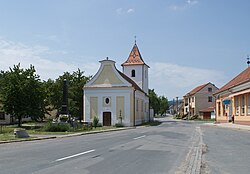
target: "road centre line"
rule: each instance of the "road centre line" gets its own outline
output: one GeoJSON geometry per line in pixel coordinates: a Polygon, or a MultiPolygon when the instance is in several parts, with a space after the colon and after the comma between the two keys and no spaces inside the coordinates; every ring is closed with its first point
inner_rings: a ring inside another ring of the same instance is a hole
{"type": "Polygon", "coordinates": [[[88,151],[87,151],[76,154],[69,156],[65,157],[55,160],[55,162],[57,162],[72,158],[82,155],[90,153],[95,151],[95,149],[93,149],[88,151]]]}
{"type": "Polygon", "coordinates": [[[135,140],[146,137],[146,135],[142,135],[144,136],[138,136],[140,137],[132,138],[135,140]]]}

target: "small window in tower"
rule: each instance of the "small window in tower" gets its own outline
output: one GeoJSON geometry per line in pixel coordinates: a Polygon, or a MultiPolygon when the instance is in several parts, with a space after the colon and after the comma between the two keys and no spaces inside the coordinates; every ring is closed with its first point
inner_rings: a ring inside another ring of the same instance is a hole
{"type": "Polygon", "coordinates": [[[131,73],[131,77],[135,77],[135,70],[132,70],[131,73]]]}

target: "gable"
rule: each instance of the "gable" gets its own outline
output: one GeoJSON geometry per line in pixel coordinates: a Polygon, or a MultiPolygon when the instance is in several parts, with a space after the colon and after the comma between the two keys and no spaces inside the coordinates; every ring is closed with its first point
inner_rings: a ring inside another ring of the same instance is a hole
{"type": "Polygon", "coordinates": [[[101,65],[98,71],[94,76],[84,87],[85,88],[89,88],[93,87],[96,88],[101,87],[99,88],[106,87],[130,87],[133,85],[123,77],[116,68],[115,66],[115,62],[107,59],[105,60],[100,61],[101,65]]]}
{"type": "Polygon", "coordinates": [[[101,71],[99,75],[92,84],[94,85],[105,84],[123,84],[125,83],[121,81],[114,72],[112,66],[113,65],[104,65],[102,70],[101,71]]]}

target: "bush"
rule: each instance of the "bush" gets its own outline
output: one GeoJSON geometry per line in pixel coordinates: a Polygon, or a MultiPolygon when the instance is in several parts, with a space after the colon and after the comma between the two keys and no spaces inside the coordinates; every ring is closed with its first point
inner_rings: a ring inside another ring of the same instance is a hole
{"type": "Polygon", "coordinates": [[[115,127],[123,127],[125,126],[121,123],[117,123],[116,122],[115,127]]]}
{"type": "Polygon", "coordinates": [[[92,130],[93,126],[92,128],[92,123],[90,124],[84,124],[82,128],[84,131],[92,130]]]}
{"type": "Polygon", "coordinates": [[[99,121],[98,117],[95,116],[93,120],[93,126],[95,129],[98,125],[99,121]]]}
{"type": "Polygon", "coordinates": [[[70,129],[70,125],[66,123],[52,123],[51,122],[47,123],[44,127],[44,130],[50,132],[65,132],[69,130],[70,129]]]}

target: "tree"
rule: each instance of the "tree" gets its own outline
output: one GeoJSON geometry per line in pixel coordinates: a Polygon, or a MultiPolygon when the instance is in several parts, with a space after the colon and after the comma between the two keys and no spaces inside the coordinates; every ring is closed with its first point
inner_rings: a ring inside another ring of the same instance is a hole
{"type": "Polygon", "coordinates": [[[150,108],[153,108],[154,109],[154,113],[159,114],[160,106],[160,102],[158,97],[153,88],[152,91],[150,88],[149,90],[149,102],[150,108]]]}
{"type": "Polygon", "coordinates": [[[169,108],[168,99],[166,97],[162,96],[159,97],[160,104],[160,108],[159,112],[162,116],[165,112],[166,114],[166,112],[169,108]]]}
{"type": "Polygon", "coordinates": [[[169,107],[168,103],[168,99],[167,98],[163,96],[159,96],[155,93],[154,89],[149,89],[149,100],[150,108],[153,108],[155,113],[158,114],[164,115],[163,114],[167,111],[169,107]]]}
{"type": "Polygon", "coordinates": [[[30,65],[30,68],[26,69],[22,69],[19,64],[11,68],[7,71],[1,71],[0,75],[1,81],[1,85],[0,92],[4,111],[18,119],[18,125],[20,128],[23,117],[30,117],[34,120],[39,120],[44,118],[45,111],[46,113],[44,99],[45,101],[45,92],[42,83],[39,78],[39,77],[36,73],[34,66],[30,65]]]}

